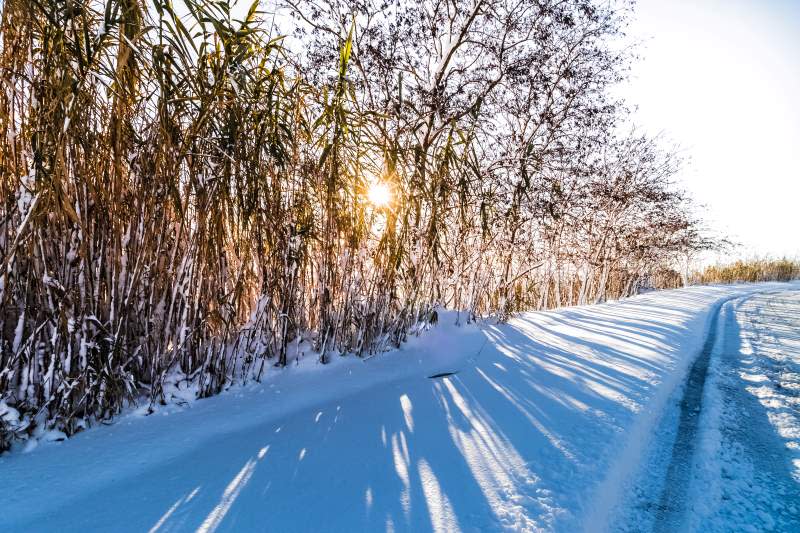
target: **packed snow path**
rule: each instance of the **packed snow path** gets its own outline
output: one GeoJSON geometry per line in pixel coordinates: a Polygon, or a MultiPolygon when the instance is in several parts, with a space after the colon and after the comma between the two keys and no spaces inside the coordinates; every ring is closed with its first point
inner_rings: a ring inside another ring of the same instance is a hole
{"type": "Polygon", "coordinates": [[[702,352],[693,365],[679,403],[678,424],[671,451],[666,437],[675,421],[666,416],[649,460],[644,462],[631,501],[621,514],[620,529],[664,531],[800,531],[800,292],[779,291],[740,298],[725,303],[718,315],[719,324],[713,324],[702,352]],[[658,474],[667,463],[665,478],[658,474]]]}
{"type": "MultiPolygon", "coordinates": [[[[787,285],[709,287],[649,294],[617,303],[522,315],[506,325],[454,327],[455,315],[443,314],[438,327],[400,349],[365,361],[343,357],[324,367],[307,357],[286,370],[272,372],[263,384],[232,388],[224,394],[183,407],[168,406],[148,417],[132,412],[110,426],[93,428],[62,443],[43,443],[27,453],[17,450],[0,458],[0,531],[499,531],[613,529],[629,515],[619,511],[641,464],[651,464],[655,450],[666,450],[657,465],[665,473],[650,493],[657,495],[649,512],[633,504],[628,510],[644,521],[658,507],[679,426],[682,389],[722,301],[768,290],[787,290],[787,285]]],[[[751,374],[781,377],[785,392],[766,411],[771,425],[780,422],[784,438],[797,440],[787,409],[776,405],[796,398],[796,367],[787,353],[797,353],[795,293],[785,293],[784,336],[778,335],[765,301],[751,299],[753,320],[765,321],[749,341],[754,354],[770,342],[784,350],[769,369],[754,355],[751,374]]],[[[720,480],[728,464],[745,465],[748,452],[726,444],[746,437],[720,430],[715,449],[711,438],[698,437],[709,453],[719,450],[720,480]]],[[[781,528],[794,516],[790,493],[756,527],[771,519],[781,528]]],[[[715,366],[723,359],[710,356],[704,399],[726,374],[715,366]]],[[[736,403],[703,400],[704,405],[719,405],[714,427],[727,427],[727,409],[736,403]]],[[[737,472],[737,490],[728,499],[745,498],[749,477],[737,472]]],[[[770,503],[777,488],[759,486],[770,503]]],[[[781,489],[794,490],[784,475],[781,489]]],[[[719,481],[719,500],[726,498],[719,481]]]]}
{"type": "Polygon", "coordinates": [[[695,445],[697,438],[699,416],[712,352],[717,342],[717,330],[719,311],[714,311],[708,333],[702,350],[690,369],[680,403],[679,423],[667,474],[657,510],[654,531],[661,532],[680,531],[686,506],[686,488],[691,474],[695,445]]]}

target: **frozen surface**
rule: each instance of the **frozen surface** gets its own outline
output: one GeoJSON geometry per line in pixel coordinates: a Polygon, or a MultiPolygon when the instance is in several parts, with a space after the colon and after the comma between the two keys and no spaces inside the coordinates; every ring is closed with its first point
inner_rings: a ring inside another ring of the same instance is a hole
{"type": "MultiPolygon", "coordinates": [[[[702,387],[694,387],[691,377],[682,395],[676,395],[676,410],[666,410],[653,445],[631,485],[631,497],[622,499],[614,528],[623,531],[693,531],[716,532],[741,531],[800,531],[800,291],[774,290],[735,299],[724,304],[711,339],[706,378],[702,387]]],[[[692,369],[693,375],[702,361],[702,355],[692,369]]]]}
{"type": "MultiPolygon", "coordinates": [[[[606,529],[616,514],[641,464],[657,447],[662,425],[678,416],[675,397],[705,339],[707,327],[723,301],[760,291],[786,289],[784,284],[733,287],[708,287],[653,293],[605,305],[522,315],[506,325],[454,326],[456,314],[441,314],[439,327],[411,341],[400,350],[363,361],[348,356],[321,367],[311,356],[284,370],[272,372],[262,384],[232,389],[217,397],[165,409],[148,416],[129,414],[113,425],[91,429],[63,442],[45,442],[28,453],[18,451],[0,458],[0,531],[496,531],[606,529]]],[[[787,421],[787,409],[766,407],[773,428],[787,421]]],[[[784,439],[797,441],[790,422],[784,439]]]]}
{"type": "Polygon", "coordinates": [[[690,492],[693,503],[688,513],[687,526],[706,531],[800,531],[800,292],[762,295],[734,302],[726,308],[724,334],[712,372],[703,420],[702,445],[696,461],[696,478],[690,492]]]}

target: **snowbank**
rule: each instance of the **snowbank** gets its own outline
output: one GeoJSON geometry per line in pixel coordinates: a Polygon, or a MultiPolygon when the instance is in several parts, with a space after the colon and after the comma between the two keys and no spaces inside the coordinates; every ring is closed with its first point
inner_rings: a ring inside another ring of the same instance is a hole
{"type": "Polygon", "coordinates": [[[46,443],[30,453],[0,456],[0,531],[44,531],[57,524],[60,531],[200,531],[515,530],[520,531],[602,529],[649,440],[703,342],[710,315],[726,299],[780,284],[730,287],[706,287],[649,294],[597,306],[525,314],[504,325],[454,327],[454,314],[442,314],[439,326],[395,352],[370,359],[340,358],[324,368],[309,358],[254,385],[231,390],[219,396],[146,416],[126,416],[114,425],[91,429],[61,444],[46,443]]]}

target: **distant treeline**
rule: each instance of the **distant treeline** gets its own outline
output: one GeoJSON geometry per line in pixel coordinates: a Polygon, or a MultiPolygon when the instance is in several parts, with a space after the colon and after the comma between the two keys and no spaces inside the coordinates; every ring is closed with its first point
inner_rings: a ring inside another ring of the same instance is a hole
{"type": "Polygon", "coordinates": [[[626,107],[609,89],[626,78],[632,48],[623,40],[631,3],[593,0],[469,0],[431,1],[277,0],[260,13],[258,2],[236,8],[225,1],[185,0],[5,0],[0,23],[0,299],[0,450],[13,438],[51,427],[72,434],[93,420],[109,419],[133,401],[168,402],[165,384],[180,379],[206,397],[239,380],[260,379],[271,365],[285,366],[299,346],[308,346],[322,363],[336,353],[366,355],[394,346],[434,318],[437,306],[467,310],[467,317],[494,315],[501,319],[516,311],[595,302],[636,293],[644,285],[676,285],[670,269],[684,255],[708,246],[682,192],[671,184],[681,162],[674,152],[629,127],[626,107]]]}
{"type": "Polygon", "coordinates": [[[693,283],[710,284],[720,283],[727,284],[744,282],[787,281],[800,279],[800,261],[787,259],[763,259],[741,260],[728,264],[708,266],[693,275],[693,283]]]}

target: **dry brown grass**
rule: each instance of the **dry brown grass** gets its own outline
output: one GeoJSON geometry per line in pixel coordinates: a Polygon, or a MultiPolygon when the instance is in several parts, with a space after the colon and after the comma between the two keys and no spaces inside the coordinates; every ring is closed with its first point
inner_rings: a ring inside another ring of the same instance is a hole
{"type": "MultiPolygon", "coordinates": [[[[142,397],[162,403],[168,374],[198,385],[200,396],[212,395],[231,382],[260,378],[271,364],[286,365],[290,344],[306,338],[323,362],[332,353],[368,354],[401,344],[413,326],[426,323],[438,305],[469,310],[469,316],[589,302],[631,294],[692,243],[692,225],[681,197],[668,186],[675,163],[649,140],[637,137],[600,144],[597,108],[585,109],[586,124],[567,121],[578,95],[546,86],[548,113],[526,108],[518,120],[540,120],[517,162],[496,148],[511,137],[486,127],[505,108],[472,102],[457,117],[440,120],[448,107],[426,107],[399,90],[397,107],[369,105],[353,46],[355,27],[330,52],[331,80],[320,82],[270,33],[271,21],[253,6],[240,22],[231,18],[228,4],[190,0],[191,15],[180,20],[168,2],[144,3],[138,0],[5,0],[0,29],[0,123],[5,133],[0,144],[0,399],[23,413],[21,424],[0,423],[0,451],[12,435],[24,435],[39,427],[55,427],[71,434],[93,420],[108,419],[142,397]],[[388,206],[371,205],[366,192],[377,179],[393,191],[388,206]],[[437,125],[437,131],[419,142],[419,124],[437,125]],[[532,151],[541,136],[548,143],[541,153],[532,151]]],[[[579,39],[573,48],[553,40],[552,49],[597,55],[594,37],[584,39],[567,17],[562,39],[579,39]]],[[[564,59],[550,52],[537,56],[557,81],[572,75],[580,57],[564,59]]],[[[587,35],[602,35],[606,21],[583,10],[587,35]]],[[[586,88],[608,82],[592,78],[608,68],[586,69],[586,88]]],[[[586,93],[585,104],[594,106],[597,95],[586,93]]]]}

